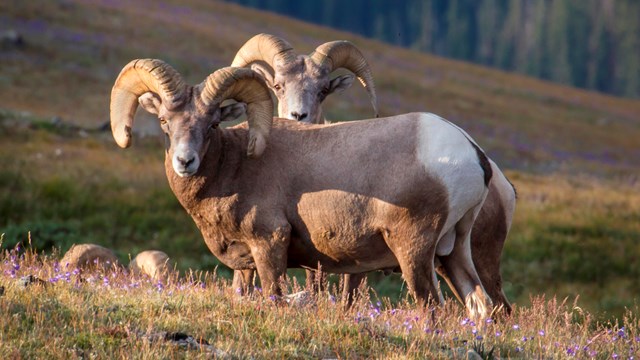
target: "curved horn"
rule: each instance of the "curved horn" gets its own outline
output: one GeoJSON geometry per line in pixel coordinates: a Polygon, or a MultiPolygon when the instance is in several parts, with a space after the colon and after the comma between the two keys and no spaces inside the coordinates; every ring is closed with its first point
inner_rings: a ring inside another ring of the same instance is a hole
{"type": "Polygon", "coordinates": [[[111,125],[113,136],[120,147],[125,148],[131,146],[131,132],[134,117],[138,104],[138,97],[147,92],[152,92],[159,95],[164,105],[169,109],[179,106],[185,100],[187,87],[179,73],[170,66],[161,60],[153,59],[137,59],[128,63],[121,71],[112,89],[110,107],[111,125]]]}
{"type": "Polygon", "coordinates": [[[226,67],[213,72],[202,84],[201,100],[205,106],[210,107],[219,106],[225,99],[233,99],[247,104],[247,119],[249,126],[249,141],[247,155],[254,158],[259,157],[265,149],[273,118],[273,104],[270,93],[264,81],[257,73],[247,68],[226,67]]]}
{"type": "Polygon", "coordinates": [[[262,33],[254,36],[245,43],[238,51],[231,65],[234,67],[245,67],[250,64],[257,61],[264,61],[273,69],[275,69],[274,65],[276,60],[280,60],[286,63],[294,60],[296,55],[293,51],[293,47],[285,40],[276,36],[262,33]]]}
{"type": "Polygon", "coordinates": [[[370,67],[363,55],[352,42],[341,40],[343,41],[336,41],[328,42],[317,47],[310,57],[319,65],[326,68],[331,72],[339,68],[344,68],[354,73],[363,86],[367,91],[374,110],[375,117],[378,117],[377,99],[375,87],[370,67]]]}

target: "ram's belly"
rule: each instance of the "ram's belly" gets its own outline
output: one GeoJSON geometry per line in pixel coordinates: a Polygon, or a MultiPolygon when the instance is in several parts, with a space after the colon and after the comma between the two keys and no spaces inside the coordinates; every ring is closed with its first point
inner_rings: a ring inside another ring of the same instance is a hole
{"type": "Polygon", "coordinates": [[[383,234],[386,228],[384,221],[387,204],[375,199],[334,190],[327,190],[321,192],[304,194],[299,201],[293,236],[289,252],[290,262],[298,262],[298,266],[317,268],[319,262],[325,272],[354,273],[394,267],[397,266],[397,260],[386,244],[383,234]]]}

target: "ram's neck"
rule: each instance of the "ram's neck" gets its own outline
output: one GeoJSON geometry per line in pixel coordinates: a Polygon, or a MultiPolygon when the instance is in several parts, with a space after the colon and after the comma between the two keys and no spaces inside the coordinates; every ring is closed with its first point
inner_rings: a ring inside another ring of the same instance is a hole
{"type": "Polygon", "coordinates": [[[235,210],[238,203],[238,182],[234,177],[241,165],[242,156],[246,156],[246,131],[230,131],[220,130],[213,136],[201,163],[201,167],[195,175],[186,178],[180,177],[173,171],[170,158],[165,160],[165,165],[167,176],[170,186],[178,200],[192,218],[212,253],[228,266],[242,269],[253,268],[253,260],[250,255],[249,249],[235,241],[240,235],[238,231],[238,220],[234,218],[235,210]]]}

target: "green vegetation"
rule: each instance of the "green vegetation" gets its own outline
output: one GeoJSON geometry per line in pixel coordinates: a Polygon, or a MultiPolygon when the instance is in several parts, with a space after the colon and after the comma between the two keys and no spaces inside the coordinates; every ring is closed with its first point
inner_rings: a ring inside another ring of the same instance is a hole
{"type": "MultiPolygon", "coordinates": [[[[181,278],[174,276],[165,284],[127,274],[120,269],[78,272],[60,268],[53,258],[35,254],[32,249],[3,250],[0,259],[0,284],[4,285],[0,301],[0,352],[10,358],[49,358],[54,359],[83,358],[341,358],[427,358],[440,359],[465,358],[468,351],[473,350],[484,358],[617,358],[627,358],[634,355],[640,343],[640,321],[631,310],[617,323],[600,323],[588,312],[570,302],[536,297],[530,307],[516,307],[513,316],[480,323],[468,319],[462,307],[451,301],[431,313],[404,301],[394,306],[383,300],[361,298],[347,311],[333,294],[322,293],[307,305],[279,305],[257,294],[240,300],[227,282],[210,273],[192,272],[181,278]],[[30,274],[44,282],[25,285],[24,278],[30,274]]],[[[290,291],[300,290],[291,284],[290,291]]]]}

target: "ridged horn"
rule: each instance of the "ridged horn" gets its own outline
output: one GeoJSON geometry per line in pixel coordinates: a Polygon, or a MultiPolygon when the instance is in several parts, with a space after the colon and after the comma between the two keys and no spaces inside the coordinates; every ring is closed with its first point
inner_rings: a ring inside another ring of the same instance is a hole
{"type": "Polygon", "coordinates": [[[153,59],[136,59],[128,63],[121,71],[115,82],[111,92],[110,113],[112,133],[116,142],[120,147],[125,148],[131,145],[131,134],[135,112],[137,108],[139,96],[147,92],[152,92],[159,95],[165,107],[169,109],[177,107],[185,100],[187,87],[179,73],[169,65],[161,60],[153,59]]]}
{"type": "Polygon", "coordinates": [[[367,62],[362,53],[349,41],[340,40],[325,43],[317,47],[310,56],[316,64],[327,68],[331,72],[339,68],[344,68],[354,73],[363,86],[367,91],[374,110],[375,117],[378,117],[377,99],[375,87],[370,67],[367,62]]]}
{"type": "Polygon", "coordinates": [[[225,67],[214,72],[202,83],[201,100],[205,106],[210,107],[219,106],[225,99],[233,99],[247,104],[247,119],[249,127],[249,141],[247,151],[248,156],[254,158],[261,156],[266,147],[268,136],[271,128],[273,117],[273,103],[268,89],[262,78],[255,72],[247,68],[225,67]]]}
{"type": "Polygon", "coordinates": [[[283,61],[285,63],[295,60],[296,55],[293,50],[293,47],[285,40],[276,36],[262,33],[254,36],[245,43],[238,51],[231,65],[234,67],[245,67],[254,62],[259,61],[263,61],[269,65],[272,69],[275,69],[274,65],[277,60],[283,61]]]}

